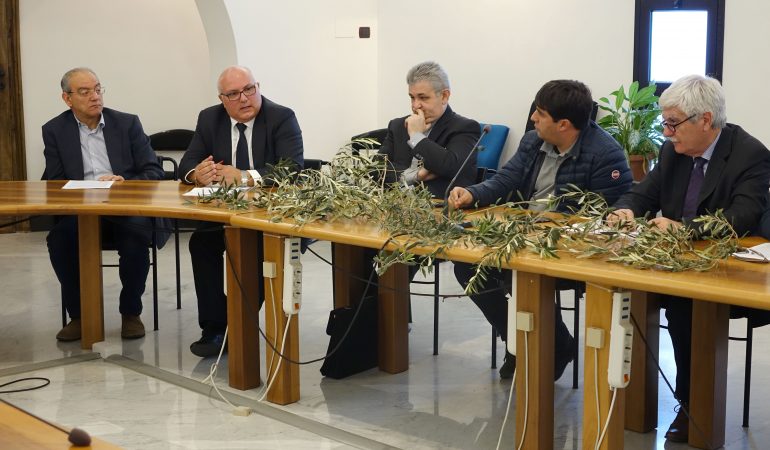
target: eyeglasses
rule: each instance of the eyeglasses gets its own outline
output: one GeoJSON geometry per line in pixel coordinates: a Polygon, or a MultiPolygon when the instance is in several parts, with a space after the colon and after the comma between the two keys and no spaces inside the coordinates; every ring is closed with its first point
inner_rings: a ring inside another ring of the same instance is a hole
{"type": "Polygon", "coordinates": [[[96,93],[97,95],[101,95],[106,92],[106,88],[102,86],[97,86],[93,88],[81,88],[74,91],[70,91],[66,92],[71,95],[72,94],[76,94],[81,97],[89,97],[92,93],[96,93]]]}
{"type": "Polygon", "coordinates": [[[250,85],[239,91],[232,92],[226,93],[221,93],[220,96],[226,98],[231,101],[236,101],[240,99],[242,94],[247,97],[251,96],[255,94],[257,89],[256,85],[250,85]]]}
{"type": "Polygon", "coordinates": [[[661,125],[667,128],[671,133],[675,133],[677,128],[678,127],[684,123],[695,117],[696,117],[697,114],[693,114],[681,121],[673,124],[668,122],[665,120],[661,122],[661,125]]]}

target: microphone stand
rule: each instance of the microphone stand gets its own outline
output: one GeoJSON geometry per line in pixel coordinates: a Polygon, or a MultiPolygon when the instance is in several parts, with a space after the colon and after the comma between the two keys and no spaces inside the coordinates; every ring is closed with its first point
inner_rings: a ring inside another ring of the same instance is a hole
{"type": "Polygon", "coordinates": [[[481,141],[486,134],[488,134],[491,129],[491,125],[487,124],[484,127],[480,136],[463,162],[455,175],[448,185],[445,192],[444,197],[444,207],[442,213],[443,216],[448,219],[449,207],[448,198],[451,190],[458,177],[465,167],[470,159],[475,153],[481,141]]]}

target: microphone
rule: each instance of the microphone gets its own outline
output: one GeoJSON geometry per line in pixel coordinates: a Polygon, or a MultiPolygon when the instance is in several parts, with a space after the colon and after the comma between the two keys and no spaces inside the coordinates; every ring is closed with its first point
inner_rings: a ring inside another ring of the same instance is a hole
{"type": "Polygon", "coordinates": [[[90,446],[91,442],[91,437],[86,431],[79,428],[73,428],[70,432],[68,436],[68,440],[72,443],[74,447],[83,447],[90,446]]]}
{"type": "Polygon", "coordinates": [[[448,185],[445,192],[444,197],[444,208],[442,214],[446,217],[448,217],[448,212],[449,208],[448,197],[451,190],[458,177],[465,167],[471,157],[477,149],[481,141],[485,135],[489,133],[491,129],[491,125],[486,124],[483,129],[479,138],[474,145],[466,158],[463,162],[455,175],[448,185]]]}

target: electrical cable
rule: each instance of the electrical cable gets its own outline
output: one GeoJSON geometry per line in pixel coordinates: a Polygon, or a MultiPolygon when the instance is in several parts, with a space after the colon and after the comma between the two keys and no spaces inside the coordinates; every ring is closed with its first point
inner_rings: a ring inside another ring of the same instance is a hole
{"type": "Polygon", "coordinates": [[[705,444],[708,450],[716,450],[716,449],[698,425],[693,419],[689,413],[689,411],[680,400],[676,398],[675,391],[662,369],[658,360],[649,346],[644,334],[642,331],[633,314],[630,314],[631,321],[636,329],[637,333],[644,343],[647,354],[653,361],[672,395],[677,402],[681,410],[683,410],[686,416],[693,426],[701,439],[705,444]]]}
{"type": "Polygon", "coordinates": [[[601,424],[600,408],[598,386],[598,348],[594,346],[594,390],[595,396],[596,418],[596,428],[597,446],[598,444],[598,438],[601,433],[600,422],[601,424]]]}
{"type": "Polygon", "coordinates": [[[0,388],[6,387],[18,383],[28,381],[42,381],[43,384],[36,386],[26,388],[11,390],[0,390],[0,394],[5,394],[23,392],[31,391],[35,390],[40,389],[49,385],[51,381],[47,378],[41,377],[25,377],[7,382],[3,384],[0,384],[0,388]]]}
{"type": "Polygon", "coordinates": [[[227,398],[225,398],[216,385],[215,378],[219,363],[223,354],[226,345],[228,333],[228,328],[227,326],[224,335],[223,342],[216,360],[210,367],[209,375],[201,382],[205,384],[210,381],[211,385],[216,392],[222,400],[228,404],[231,408],[236,408],[236,406],[230,402],[227,398]]]}
{"type": "Polygon", "coordinates": [[[525,397],[524,410],[523,427],[520,442],[516,450],[521,450],[523,446],[527,430],[528,414],[529,386],[528,388],[529,370],[528,345],[528,332],[524,330],[524,335],[525,343],[524,347],[525,365],[525,397]]]}
{"type": "MultiPolygon", "coordinates": [[[[367,294],[370,286],[375,285],[372,281],[376,271],[372,269],[361,299],[358,303],[356,310],[348,326],[337,345],[325,355],[321,357],[307,361],[296,361],[283,354],[283,351],[276,348],[274,344],[270,341],[261,327],[257,327],[258,331],[272,351],[276,353],[281,358],[292,364],[303,365],[311,364],[317,362],[322,361],[331,356],[342,346],[362,308],[363,303],[366,299],[367,294]]],[[[236,272],[231,253],[227,251],[228,245],[227,239],[225,234],[225,253],[230,263],[229,265],[232,269],[232,276],[239,290],[242,294],[242,298],[246,299],[242,284],[236,272]]],[[[384,249],[393,239],[404,234],[400,233],[387,238],[379,250],[384,249]]],[[[253,308],[253,304],[245,303],[248,308],[253,308]]],[[[258,317],[259,314],[259,307],[255,312],[258,317]]]]}
{"type": "MultiPolygon", "coordinates": [[[[338,272],[356,281],[367,282],[367,279],[357,276],[349,270],[336,266],[331,262],[314,251],[311,247],[307,247],[307,250],[323,262],[332,267],[333,271],[338,272]]],[[[387,286],[379,286],[379,284],[373,282],[372,285],[383,291],[387,291],[414,296],[434,298],[437,295],[426,293],[411,292],[411,290],[405,291],[398,288],[387,286]]],[[[475,295],[481,295],[489,293],[501,291],[505,293],[505,287],[501,286],[476,292],[475,295]]],[[[469,297],[467,293],[460,293],[458,294],[439,294],[438,297],[444,299],[469,297]]]]}
{"type": "MultiPolygon", "coordinates": [[[[499,450],[502,440],[504,430],[506,425],[510,410],[513,393],[515,385],[515,382],[511,384],[506,410],[502,424],[496,448],[496,450],[499,450]]],[[[515,380],[516,376],[516,370],[514,369],[513,375],[512,379],[515,380]]]]}
{"type": "MultiPolygon", "coordinates": [[[[285,358],[279,358],[273,375],[266,386],[262,395],[258,400],[258,401],[262,402],[265,398],[269,392],[279,373],[281,364],[285,358]]],[[[285,346],[286,341],[290,326],[291,320],[294,314],[289,312],[287,319],[286,325],[284,330],[284,334],[282,339],[280,352],[283,353],[285,346]]]]}
{"type": "Polygon", "coordinates": [[[13,226],[22,223],[27,222],[31,220],[33,216],[29,216],[25,218],[15,221],[2,224],[0,224],[0,229],[13,226]]]}
{"type": "Polygon", "coordinates": [[[609,409],[607,418],[603,429],[596,443],[595,450],[599,450],[599,449],[608,429],[609,425],[613,412],[618,390],[615,386],[612,389],[613,393],[612,398],[609,409]]]}

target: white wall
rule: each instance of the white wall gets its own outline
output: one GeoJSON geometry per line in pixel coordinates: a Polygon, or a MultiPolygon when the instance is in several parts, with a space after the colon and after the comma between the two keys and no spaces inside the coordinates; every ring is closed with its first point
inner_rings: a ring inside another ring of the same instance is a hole
{"type": "Polygon", "coordinates": [[[581,80],[590,87],[596,99],[609,93],[622,83],[629,84],[632,74],[634,5],[632,1],[600,0],[555,0],[551,1],[463,0],[388,0],[379,2],[380,45],[379,50],[378,118],[383,127],[390,118],[408,114],[409,108],[405,75],[411,66],[421,61],[431,59],[440,63],[448,73],[452,89],[450,103],[456,112],[481,122],[505,124],[512,128],[501,162],[505,162],[517,146],[523,132],[530,105],[538,89],[550,79],[567,78],[581,80]]]}
{"type": "Polygon", "coordinates": [[[377,78],[378,74],[376,0],[282,0],[225,0],[236,39],[238,62],[250,68],[261,85],[262,95],[295,111],[303,134],[306,158],[330,159],[353,135],[382,126],[377,119],[377,78]],[[358,39],[358,26],[371,26],[373,31],[371,39],[358,39]],[[356,37],[336,37],[354,32],[356,37]]]}
{"type": "MultiPolygon", "coordinates": [[[[597,99],[632,79],[634,7],[631,1],[603,0],[528,2],[501,0],[283,0],[111,0],[25,0],[20,3],[22,62],[28,177],[36,180],[44,167],[40,125],[65,109],[57,82],[65,70],[77,65],[91,66],[108,89],[105,105],[140,115],[147,134],[169,128],[193,128],[199,110],[217,102],[215,79],[224,66],[237,63],[249,66],[261,82],[264,95],[295,110],[302,128],[307,158],[330,158],[353,134],[385,126],[391,118],[409,113],[405,73],[417,62],[433,58],[447,69],[453,89],[451,103],[456,112],[480,121],[507,124],[512,128],[503,162],[518,145],[533,96],[543,83],[554,78],[574,78],[586,82],[597,99]],[[372,39],[340,37],[356,31],[358,26],[372,26],[372,39]]],[[[770,97],[764,85],[770,77],[770,27],[765,23],[770,11],[768,2],[729,2],[726,8],[724,80],[728,103],[728,120],[739,124],[770,146],[770,129],[763,123],[770,97]]]]}
{"type": "Polygon", "coordinates": [[[106,1],[72,0],[25,0],[20,3],[20,25],[22,74],[28,179],[39,179],[44,168],[43,147],[40,126],[67,108],[61,98],[60,79],[64,72],[75,66],[88,66],[95,71],[106,88],[105,106],[139,115],[147,134],[173,128],[194,128],[197,112],[203,107],[216,101],[216,90],[210,81],[209,50],[200,16],[194,0],[118,0],[106,1]]]}
{"type": "Polygon", "coordinates": [[[770,28],[768,21],[770,14],[770,3],[755,1],[726,1],[723,73],[723,82],[726,96],[728,121],[739,125],[770,148],[770,128],[767,123],[768,109],[770,105],[770,92],[767,86],[770,79],[770,28]]]}

